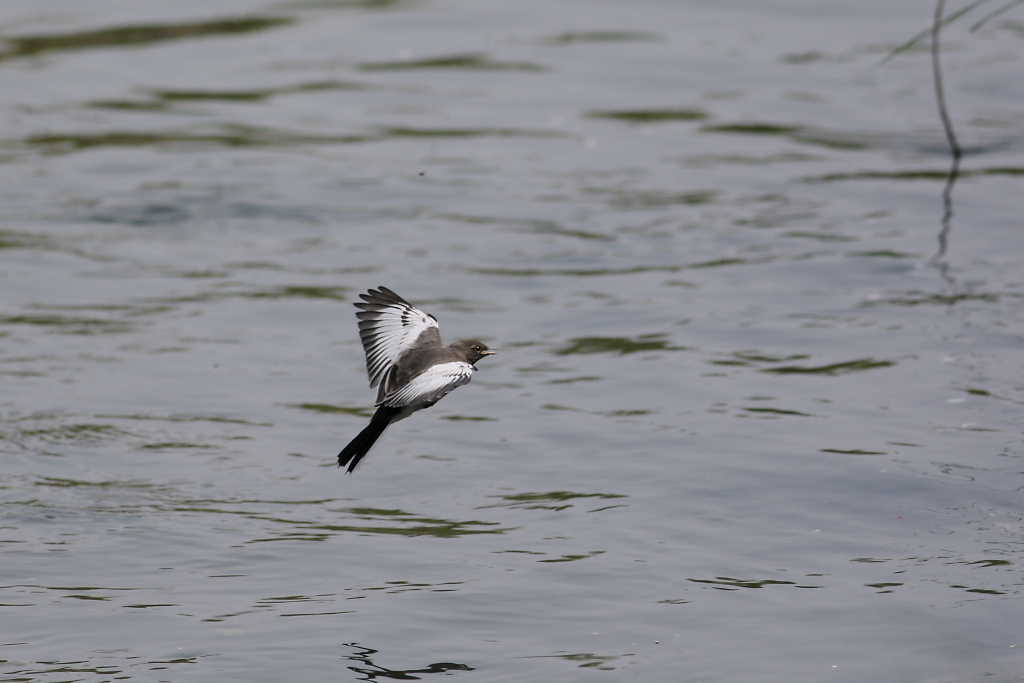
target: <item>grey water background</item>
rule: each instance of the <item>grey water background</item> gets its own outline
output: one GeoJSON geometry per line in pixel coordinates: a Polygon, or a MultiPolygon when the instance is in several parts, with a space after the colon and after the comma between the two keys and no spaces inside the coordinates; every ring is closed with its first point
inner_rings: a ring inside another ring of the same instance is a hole
{"type": "Polygon", "coordinates": [[[0,681],[414,680],[521,681],[1024,681],[1024,439],[1024,234],[1021,213],[1024,137],[1024,11],[987,3],[947,27],[942,45],[946,92],[965,155],[953,198],[947,249],[937,260],[950,155],[936,112],[927,40],[889,56],[931,24],[932,2],[486,1],[435,0],[150,2],[6,0],[0,7],[0,454],[0,681]],[[445,340],[476,335],[498,349],[468,386],[390,430],[353,477],[336,469],[334,455],[365,423],[373,408],[351,302],[377,284],[390,287],[439,318],[445,340]]]}

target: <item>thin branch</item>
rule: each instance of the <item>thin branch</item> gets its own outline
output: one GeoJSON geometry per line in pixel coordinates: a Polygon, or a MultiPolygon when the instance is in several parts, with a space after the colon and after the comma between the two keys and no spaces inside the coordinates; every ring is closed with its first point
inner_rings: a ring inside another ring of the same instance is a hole
{"type": "Polygon", "coordinates": [[[1024,0],[1012,0],[1012,1],[984,17],[969,28],[969,32],[974,32],[980,29],[983,25],[989,21],[1011,9],[1015,6],[1024,2],[1024,0]]]}
{"type": "Polygon", "coordinates": [[[958,141],[947,109],[940,58],[941,54],[940,34],[944,24],[943,17],[945,0],[937,0],[931,40],[931,53],[935,92],[940,117],[952,155],[952,163],[942,195],[944,208],[940,232],[938,238],[939,246],[930,263],[939,267],[945,279],[951,282],[948,272],[948,264],[943,260],[948,247],[948,240],[952,225],[953,210],[952,191],[959,174],[959,169],[962,151],[958,141]]]}
{"type": "Polygon", "coordinates": [[[942,17],[945,4],[945,0],[937,0],[934,24],[932,29],[931,52],[935,93],[940,117],[954,160],[958,162],[963,153],[959,144],[947,109],[941,67],[940,52],[940,37],[941,29],[944,23],[942,17]]]}
{"type": "Polygon", "coordinates": [[[890,52],[880,63],[885,63],[894,57],[913,48],[919,43],[927,38],[936,36],[938,31],[944,26],[956,20],[989,0],[975,0],[975,1],[958,11],[940,20],[940,24],[935,24],[916,35],[908,41],[890,52]]]}

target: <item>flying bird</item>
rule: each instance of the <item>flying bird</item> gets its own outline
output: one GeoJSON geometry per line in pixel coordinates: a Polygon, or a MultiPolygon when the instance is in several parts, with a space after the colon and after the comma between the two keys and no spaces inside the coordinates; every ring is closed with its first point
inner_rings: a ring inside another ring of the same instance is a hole
{"type": "Polygon", "coordinates": [[[496,352],[477,339],[464,339],[447,346],[442,345],[437,318],[416,308],[388,288],[382,286],[359,295],[364,301],[355,303],[361,340],[365,351],[370,387],[378,387],[376,410],[370,422],[338,455],[338,464],[351,474],[389,425],[419,410],[430,407],[454,389],[470,382],[477,361],[496,352]]]}

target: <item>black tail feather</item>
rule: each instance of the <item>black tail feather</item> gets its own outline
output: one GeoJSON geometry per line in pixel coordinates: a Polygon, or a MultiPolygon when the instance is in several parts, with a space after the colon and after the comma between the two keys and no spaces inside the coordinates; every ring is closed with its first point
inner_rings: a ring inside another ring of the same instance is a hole
{"type": "Polygon", "coordinates": [[[374,414],[368,426],[363,429],[338,455],[339,468],[347,466],[346,472],[351,474],[400,411],[401,409],[384,406],[380,406],[374,414]]]}

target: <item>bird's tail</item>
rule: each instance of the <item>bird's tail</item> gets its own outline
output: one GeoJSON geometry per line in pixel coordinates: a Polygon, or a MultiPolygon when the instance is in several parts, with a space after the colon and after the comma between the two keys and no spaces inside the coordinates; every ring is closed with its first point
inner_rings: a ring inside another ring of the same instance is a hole
{"type": "Polygon", "coordinates": [[[386,406],[379,406],[368,425],[338,454],[338,461],[339,467],[347,467],[347,473],[351,474],[400,411],[400,409],[386,406]]]}

